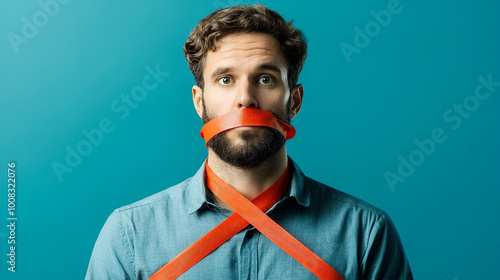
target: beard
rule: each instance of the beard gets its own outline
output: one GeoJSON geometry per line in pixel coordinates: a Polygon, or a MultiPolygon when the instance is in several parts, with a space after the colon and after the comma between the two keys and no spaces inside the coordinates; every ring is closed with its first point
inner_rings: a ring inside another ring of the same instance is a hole
{"type": "MultiPolygon", "coordinates": [[[[262,127],[264,133],[259,133],[253,130],[240,132],[239,137],[243,140],[244,144],[238,145],[234,144],[232,140],[227,136],[227,131],[222,132],[214,136],[208,141],[207,146],[213,150],[215,154],[225,162],[236,167],[245,168],[255,167],[260,165],[270,159],[282,148],[286,141],[282,134],[277,130],[269,127],[262,127]]],[[[271,111],[275,117],[290,125],[290,115],[291,97],[281,113],[271,111]]],[[[204,124],[214,118],[207,111],[204,99],[202,96],[202,102],[204,110],[202,117],[204,124]]]]}

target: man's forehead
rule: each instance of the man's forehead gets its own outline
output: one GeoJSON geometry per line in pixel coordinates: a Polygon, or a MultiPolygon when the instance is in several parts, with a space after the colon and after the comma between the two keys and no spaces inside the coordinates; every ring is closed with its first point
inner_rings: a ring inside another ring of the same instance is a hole
{"type": "Polygon", "coordinates": [[[266,33],[262,33],[255,32],[251,33],[235,33],[229,34],[219,39],[215,45],[217,49],[229,47],[232,44],[242,43],[252,47],[258,46],[262,46],[270,50],[279,50],[279,44],[275,37],[266,33]]]}
{"type": "Polygon", "coordinates": [[[287,67],[287,63],[281,51],[278,41],[271,35],[263,33],[238,33],[228,35],[222,38],[217,42],[215,51],[208,51],[206,58],[207,66],[213,66],[208,68],[220,67],[218,65],[226,65],[226,67],[235,66],[239,65],[228,65],[231,64],[238,64],[239,59],[249,61],[253,64],[258,67],[262,65],[274,65],[280,68],[287,67]]]}

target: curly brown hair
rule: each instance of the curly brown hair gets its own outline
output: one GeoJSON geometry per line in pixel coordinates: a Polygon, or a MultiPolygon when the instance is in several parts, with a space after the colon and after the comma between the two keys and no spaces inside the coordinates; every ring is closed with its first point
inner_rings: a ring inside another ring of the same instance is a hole
{"type": "Polygon", "coordinates": [[[203,89],[204,85],[203,75],[204,59],[209,50],[216,51],[216,43],[223,37],[230,34],[239,33],[251,33],[256,32],[269,34],[276,38],[280,45],[282,52],[288,63],[288,82],[290,91],[296,85],[307,55],[307,45],[305,37],[299,29],[293,27],[293,20],[288,23],[276,12],[260,4],[251,6],[235,6],[217,10],[201,20],[191,33],[183,48],[186,59],[190,70],[193,74],[197,85],[203,89]]]}

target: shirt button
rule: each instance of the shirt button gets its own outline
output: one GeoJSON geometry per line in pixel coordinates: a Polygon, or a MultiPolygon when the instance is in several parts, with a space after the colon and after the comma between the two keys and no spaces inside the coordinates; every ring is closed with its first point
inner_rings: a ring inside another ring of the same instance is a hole
{"type": "Polygon", "coordinates": [[[250,230],[247,230],[246,235],[246,237],[250,239],[251,238],[253,237],[254,233],[256,230],[254,229],[250,230]]]}

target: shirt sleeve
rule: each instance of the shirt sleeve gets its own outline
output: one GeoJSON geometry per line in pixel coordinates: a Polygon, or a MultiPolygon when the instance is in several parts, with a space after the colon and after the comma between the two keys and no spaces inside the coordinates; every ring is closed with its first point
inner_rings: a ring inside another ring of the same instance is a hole
{"type": "Polygon", "coordinates": [[[381,216],[373,228],[368,239],[368,246],[361,263],[360,270],[361,279],[370,280],[380,279],[403,280],[413,280],[413,276],[402,244],[400,238],[394,225],[389,216],[385,214],[381,216]]]}
{"type": "Polygon", "coordinates": [[[133,250],[130,243],[125,237],[125,235],[122,218],[119,212],[113,212],[108,218],[99,235],[93,250],[85,279],[85,280],[128,279],[135,279],[135,268],[133,254],[133,250]]]}

